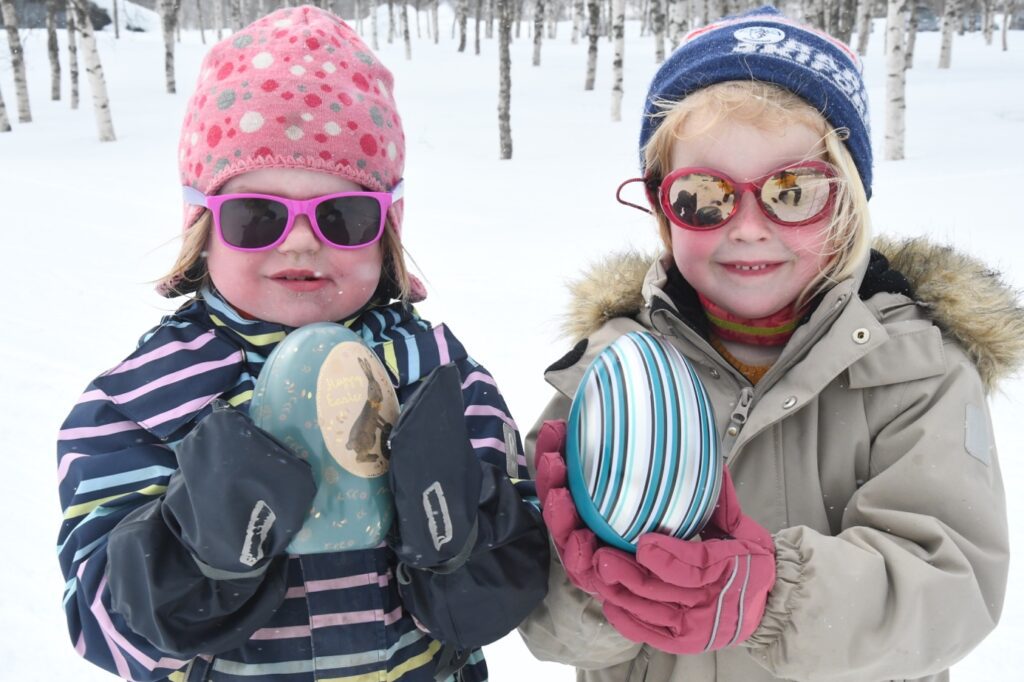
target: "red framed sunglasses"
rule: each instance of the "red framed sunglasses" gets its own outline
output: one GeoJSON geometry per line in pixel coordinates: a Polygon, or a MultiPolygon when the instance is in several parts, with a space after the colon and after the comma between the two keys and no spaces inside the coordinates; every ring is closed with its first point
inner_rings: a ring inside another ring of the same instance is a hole
{"type": "Polygon", "coordinates": [[[725,225],[737,212],[741,195],[746,192],[753,193],[763,214],[778,225],[795,227],[818,221],[832,209],[835,200],[837,172],[831,165],[820,161],[809,161],[780,168],[751,182],[737,182],[721,171],[702,167],[687,167],[675,169],[659,182],[656,178],[633,178],[621,183],[615,196],[620,203],[651,213],[651,209],[622,199],[621,192],[627,185],[637,182],[643,183],[650,206],[659,206],[672,224],[688,230],[711,230],[725,225]]]}

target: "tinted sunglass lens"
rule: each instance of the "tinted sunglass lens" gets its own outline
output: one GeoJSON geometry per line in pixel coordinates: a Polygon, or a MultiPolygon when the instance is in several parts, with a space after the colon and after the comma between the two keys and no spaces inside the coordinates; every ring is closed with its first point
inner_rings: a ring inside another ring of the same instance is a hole
{"type": "Polygon", "coordinates": [[[798,223],[813,219],[825,210],[830,198],[832,179],[824,170],[814,167],[797,167],[778,172],[769,178],[762,187],[760,196],[762,205],[781,222],[798,223]]]}
{"type": "Polygon", "coordinates": [[[339,246],[359,246],[368,244],[376,239],[381,225],[381,206],[377,199],[372,197],[351,196],[340,197],[320,203],[316,208],[316,218],[317,224],[325,238],[339,246]]]}
{"type": "Polygon", "coordinates": [[[219,220],[222,237],[228,245],[246,249],[258,249],[272,245],[282,234],[288,222],[288,210],[286,206],[273,200],[258,198],[244,198],[225,201],[221,206],[219,220]]]}
{"type": "Polygon", "coordinates": [[[708,173],[691,173],[676,177],[668,191],[670,208],[678,219],[688,226],[698,228],[711,228],[720,224],[733,213],[735,206],[735,190],[729,181],[708,173]]]}

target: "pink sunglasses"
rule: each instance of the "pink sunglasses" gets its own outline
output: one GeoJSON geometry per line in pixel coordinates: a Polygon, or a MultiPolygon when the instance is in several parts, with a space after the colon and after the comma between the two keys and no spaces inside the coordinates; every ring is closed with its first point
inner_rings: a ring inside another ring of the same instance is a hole
{"type": "Polygon", "coordinates": [[[659,206],[672,224],[688,230],[709,230],[723,226],[736,214],[742,193],[752,192],[763,214],[775,223],[786,226],[800,226],[818,221],[831,210],[834,203],[837,173],[831,165],[818,161],[810,161],[780,168],[752,182],[737,182],[721,171],[700,167],[676,168],[658,184],[654,178],[633,178],[621,183],[615,196],[620,203],[651,213],[651,209],[622,199],[621,192],[627,185],[637,182],[643,183],[650,206],[659,206]]]}
{"type": "Polygon", "coordinates": [[[274,249],[284,242],[294,225],[296,217],[302,215],[307,217],[315,234],[324,243],[337,249],[356,249],[365,247],[377,242],[383,233],[389,208],[402,199],[404,182],[400,181],[391,192],[344,192],[297,200],[275,195],[254,193],[206,195],[189,186],[182,187],[186,204],[204,207],[212,212],[216,232],[223,243],[234,250],[252,252],[274,249]]]}

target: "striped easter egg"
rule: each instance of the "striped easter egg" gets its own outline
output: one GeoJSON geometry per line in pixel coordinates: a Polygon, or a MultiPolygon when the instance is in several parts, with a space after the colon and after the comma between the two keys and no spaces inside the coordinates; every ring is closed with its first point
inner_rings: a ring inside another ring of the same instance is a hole
{"type": "Polygon", "coordinates": [[[711,516],[723,477],[714,417],[708,394],[690,363],[672,345],[648,332],[629,332],[602,350],[588,367],[574,397],[569,415],[566,452],[569,488],[583,521],[606,543],[633,552],[641,534],[655,532],[687,539],[697,534],[711,516]]]}

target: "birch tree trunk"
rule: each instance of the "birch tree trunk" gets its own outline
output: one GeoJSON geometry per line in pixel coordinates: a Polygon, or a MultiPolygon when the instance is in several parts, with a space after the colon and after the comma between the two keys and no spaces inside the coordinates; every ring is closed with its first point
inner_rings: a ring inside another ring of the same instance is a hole
{"type": "Polygon", "coordinates": [[[204,19],[202,10],[203,0],[196,0],[197,20],[198,26],[200,33],[201,42],[204,46],[206,44],[204,19]]]}
{"type": "Polygon", "coordinates": [[[216,33],[217,41],[222,40],[223,36],[224,14],[224,0],[213,0],[214,16],[214,26],[216,33]]]}
{"type": "Polygon", "coordinates": [[[56,101],[60,100],[61,94],[61,70],[59,56],[59,44],[57,36],[56,16],[57,0],[47,0],[46,9],[47,44],[51,70],[51,100],[56,101]]]}
{"type": "Polygon", "coordinates": [[[601,10],[599,0],[587,0],[588,20],[589,18],[587,33],[588,41],[587,62],[585,83],[584,87],[585,91],[590,91],[594,89],[596,77],[596,65],[598,53],[598,45],[600,26],[599,27],[601,10]]]}
{"type": "Polygon", "coordinates": [[[992,45],[994,34],[994,5],[993,0],[983,0],[983,33],[986,45],[992,45]]]}
{"type": "Polygon", "coordinates": [[[612,66],[613,78],[611,105],[611,121],[616,122],[621,121],[621,108],[623,93],[624,30],[625,0],[613,0],[612,26],[614,53],[612,66]]]}
{"type": "Polygon", "coordinates": [[[93,99],[95,114],[100,142],[115,141],[115,137],[103,70],[95,39],[93,27],[88,12],[85,0],[69,0],[69,4],[73,6],[76,22],[81,38],[84,59],[93,99]]]}
{"type": "Polygon", "coordinates": [[[651,0],[651,23],[652,33],[654,37],[655,51],[655,63],[660,64],[665,60],[665,12],[666,0],[651,0]]]}
{"type": "Polygon", "coordinates": [[[5,132],[10,132],[12,129],[7,115],[2,93],[0,91],[0,133],[5,132]]]}
{"type": "Polygon", "coordinates": [[[411,40],[408,13],[408,3],[402,0],[402,3],[400,13],[400,26],[404,43],[405,51],[405,56],[407,60],[411,60],[412,56],[411,40]]]}
{"type": "Polygon", "coordinates": [[[532,66],[540,66],[541,62],[541,50],[543,38],[545,4],[544,0],[535,0],[534,11],[534,30],[533,41],[534,39],[532,62],[532,66]]]}
{"type": "Polygon", "coordinates": [[[18,119],[20,123],[26,123],[32,120],[30,107],[23,48],[18,31],[18,23],[13,0],[0,0],[0,8],[6,29],[11,57],[11,63],[14,76],[15,89],[18,111],[18,119]]]}
{"type": "Polygon", "coordinates": [[[495,0],[486,0],[485,36],[488,40],[493,38],[493,27],[495,15],[495,0]]]}
{"type": "Polygon", "coordinates": [[[513,147],[510,122],[511,74],[511,59],[510,54],[511,32],[513,20],[513,0],[496,0],[498,12],[498,24],[499,86],[498,120],[500,147],[500,159],[507,160],[512,158],[513,147]]]}
{"type": "Polygon", "coordinates": [[[668,23],[668,33],[667,37],[669,45],[669,51],[673,51],[678,44],[681,36],[684,31],[682,24],[682,12],[681,12],[683,0],[665,0],[667,5],[668,23]]]}
{"type": "Polygon", "coordinates": [[[560,9],[558,0],[550,0],[547,4],[546,8],[547,26],[547,36],[548,40],[555,40],[557,37],[557,15],[560,9]]]}
{"type": "Polygon", "coordinates": [[[914,4],[908,7],[907,14],[908,19],[905,36],[906,36],[905,50],[906,70],[913,68],[914,51],[916,44],[916,39],[918,28],[918,6],[914,4]]]}
{"type": "Polygon", "coordinates": [[[834,36],[845,43],[849,45],[851,41],[852,35],[856,22],[856,17],[858,5],[857,0],[839,0],[839,4],[836,10],[837,21],[834,36]]]}
{"type": "Polygon", "coordinates": [[[394,5],[393,0],[388,0],[388,32],[387,43],[389,44],[393,43],[396,34],[395,28],[394,5]]]}
{"type": "Polygon", "coordinates": [[[430,21],[433,34],[433,38],[435,45],[439,44],[439,19],[438,15],[439,7],[439,0],[433,0],[430,11],[430,21]]]}
{"type": "Polygon", "coordinates": [[[66,7],[66,16],[68,43],[69,79],[69,102],[72,110],[77,110],[79,103],[79,78],[77,48],[77,28],[72,7],[67,2],[66,7]]]}
{"type": "Polygon", "coordinates": [[[867,53],[871,28],[871,18],[872,0],[861,0],[858,9],[858,26],[857,31],[858,35],[857,54],[864,57],[867,53]]]}
{"type": "Polygon", "coordinates": [[[370,14],[371,32],[371,46],[374,51],[379,51],[380,47],[379,42],[378,14],[379,4],[379,0],[371,0],[371,10],[370,14]]]}
{"type": "Polygon", "coordinates": [[[957,18],[959,14],[959,4],[960,0],[946,0],[942,23],[942,32],[940,54],[938,68],[942,69],[946,69],[950,68],[953,36],[957,26],[957,18]]]}
{"type": "Polygon", "coordinates": [[[572,10],[573,28],[571,38],[571,44],[578,44],[580,35],[583,31],[584,19],[584,0],[572,0],[572,10]]]}
{"type": "Polygon", "coordinates": [[[112,21],[114,26],[115,39],[120,39],[119,24],[120,24],[119,19],[118,0],[112,0],[113,17],[112,21]]]}
{"type": "Polygon", "coordinates": [[[906,33],[905,19],[908,0],[888,0],[885,47],[886,51],[886,109],[885,160],[904,160],[905,116],[906,105],[905,96],[906,59],[904,52],[904,41],[906,33]]]}
{"type": "Polygon", "coordinates": [[[468,0],[457,0],[455,10],[455,15],[458,31],[459,41],[457,51],[464,53],[467,43],[468,0]]]}
{"type": "Polygon", "coordinates": [[[481,26],[483,6],[483,0],[476,0],[475,9],[475,20],[474,43],[474,51],[475,55],[480,55],[481,49],[481,26]]]}
{"type": "Polygon", "coordinates": [[[165,76],[166,90],[168,94],[176,93],[175,67],[174,56],[175,32],[180,4],[180,0],[160,0],[159,9],[164,41],[165,55],[165,76]]]}
{"type": "Polygon", "coordinates": [[[1001,31],[1002,37],[1002,51],[1008,51],[1008,27],[1012,20],[1015,4],[1015,0],[1003,0],[1003,5],[1004,17],[1001,31]]]}
{"type": "Polygon", "coordinates": [[[232,32],[236,32],[242,28],[241,5],[240,0],[227,0],[230,13],[231,25],[232,32]]]}

